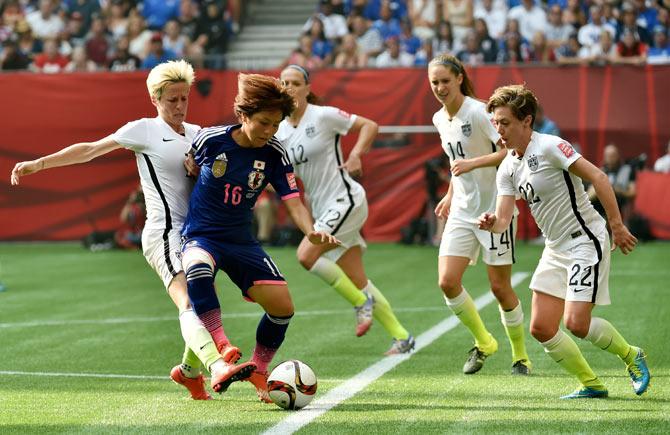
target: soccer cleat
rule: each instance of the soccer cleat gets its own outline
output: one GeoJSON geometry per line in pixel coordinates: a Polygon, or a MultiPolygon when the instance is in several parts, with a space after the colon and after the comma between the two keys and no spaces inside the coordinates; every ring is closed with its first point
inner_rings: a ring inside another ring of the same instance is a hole
{"type": "Polygon", "coordinates": [[[357,324],[356,331],[356,336],[359,337],[363,336],[370,328],[372,324],[373,318],[373,313],[375,301],[373,296],[366,292],[362,292],[366,295],[366,301],[362,305],[354,307],[356,315],[357,324]]]}
{"type": "Polygon", "coordinates": [[[511,374],[516,375],[523,375],[525,376],[530,375],[530,369],[531,365],[529,361],[524,359],[517,361],[513,363],[511,371],[511,374]]]}
{"type": "Polygon", "coordinates": [[[633,347],[633,351],[635,351],[636,355],[632,363],[626,366],[631,380],[634,391],[637,395],[642,395],[648,388],[651,376],[646,362],[646,355],[642,349],[633,347]]]}
{"type": "Polygon", "coordinates": [[[408,335],[410,336],[406,340],[398,339],[393,338],[392,344],[389,350],[385,352],[385,355],[394,355],[408,353],[415,348],[415,340],[412,335],[408,335]]]}
{"type": "Polygon", "coordinates": [[[269,396],[267,383],[268,377],[268,373],[255,370],[251,374],[245,381],[249,381],[255,386],[258,398],[263,402],[268,403],[273,403],[269,396]]]}
{"type": "Polygon", "coordinates": [[[469,352],[468,357],[463,367],[463,374],[473,374],[477,372],[482,368],[487,357],[493,354],[497,351],[498,347],[497,341],[491,336],[492,343],[489,350],[484,351],[477,346],[474,346],[469,352]]]}
{"type": "Polygon", "coordinates": [[[194,400],[211,400],[212,398],[205,389],[205,379],[202,374],[195,378],[186,377],[181,370],[180,365],[177,365],[171,370],[170,377],[176,384],[182,385],[188,389],[191,395],[194,400]]]}
{"type": "Polygon", "coordinates": [[[231,364],[235,364],[241,357],[241,352],[239,348],[232,345],[228,344],[220,347],[220,349],[218,345],[217,348],[222,358],[226,363],[231,364]]]}
{"type": "Polygon", "coordinates": [[[572,399],[595,398],[608,398],[608,392],[606,388],[599,389],[591,387],[584,386],[567,395],[561,397],[561,399],[572,399]]]}
{"type": "Polygon", "coordinates": [[[233,382],[240,381],[247,379],[256,368],[256,364],[253,362],[247,362],[237,365],[231,364],[227,364],[226,367],[223,371],[212,374],[211,381],[211,386],[214,391],[218,393],[224,393],[233,382]]]}

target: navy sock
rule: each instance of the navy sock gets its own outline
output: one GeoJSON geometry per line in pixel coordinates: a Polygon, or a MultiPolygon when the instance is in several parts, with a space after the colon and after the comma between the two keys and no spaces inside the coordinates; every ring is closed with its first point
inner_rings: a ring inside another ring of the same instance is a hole
{"type": "Polygon", "coordinates": [[[282,317],[271,316],[265,313],[258,324],[256,335],[256,342],[270,349],[278,349],[284,341],[286,331],[293,315],[282,317]]]}
{"type": "Polygon", "coordinates": [[[209,265],[205,263],[198,263],[189,268],[186,272],[188,294],[194,310],[199,316],[212,310],[220,309],[220,305],[216,293],[214,285],[214,276],[213,271],[209,265]]]}

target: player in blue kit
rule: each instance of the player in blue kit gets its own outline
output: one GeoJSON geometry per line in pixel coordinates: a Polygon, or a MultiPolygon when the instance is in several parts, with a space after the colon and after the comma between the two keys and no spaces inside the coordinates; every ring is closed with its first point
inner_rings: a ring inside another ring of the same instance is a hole
{"type": "Polygon", "coordinates": [[[259,195],[269,182],[283,200],[290,216],[313,244],[339,244],[338,240],[327,233],[314,231],[311,215],[301,201],[292,166],[284,149],[274,136],[281,121],[293,111],[295,102],[276,78],[255,74],[240,74],[238,80],[238,94],[233,108],[241,124],[207,128],[200,131],[194,139],[191,150],[196,164],[202,169],[191,197],[188,214],[183,232],[182,263],[186,272],[189,296],[194,309],[217,343],[224,336],[220,307],[214,286],[214,278],[217,270],[223,270],[240,289],[245,298],[261,305],[265,311],[258,325],[256,336],[257,343],[250,361],[237,365],[234,372],[218,391],[223,393],[233,381],[248,380],[253,383],[261,400],[271,402],[267,393],[267,372],[269,364],[282,343],[294,310],[287,284],[279,269],[251,233],[252,210],[259,195]]]}

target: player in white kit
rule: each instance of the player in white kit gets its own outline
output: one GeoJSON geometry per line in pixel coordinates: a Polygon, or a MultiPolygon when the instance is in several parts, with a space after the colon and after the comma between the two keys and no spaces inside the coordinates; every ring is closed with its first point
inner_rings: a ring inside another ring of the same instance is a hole
{"type": "Polygon", "coordinates": [[[563,398],[591,398],[608,397],[607,389],[587,363],[573,339],[559,328],[561,319],[572,334],[620,357],[625,363],[636,394],[642,395],[648,387],[650,376],[642,349],[629,345],[613,325],[603,318],[591,317],[594,305],[606,305],[610,303],[608,284],[610,264],[610,243],[605,221],[593,208],[584,189],[582,179],[591,183],[605,209],[612,233],[613,248],[619,247],[624,254],[630,253],[638,241],[623,224],[613,190],[605,174],[582,156],[566,141],[556,136],[537,133],[532,130],[538,103],[533,93],[522,85],[499,87],[488,101],[487,110],[493,114],[496,127],[506,147],[513,150],[502,163],[497,174],[498,199],[495,213],[484,213],[479,220],[481,228],[494,232],[505,231],[512,217],[515,196],[520,195],[528,204],[537,224],[546,238],[544,251],[530,284],[533,294],[530,332],[542,345],[550,357],[581,382],[580,388],[563,398]]]}
{"type": "Polygon", "coordinates": [[[341,245],[314,245],[304,238],[297,250],[298,261],[308,270],[321,278],[355,307],[357,316],[356,336],[362,336],[370,328],[373,316],[393,338],[392,345],[387,354],[407,353],[414,347],[414,339],[397,319],[388,301],[365,274],[362,257],[366,244],[360,233],[368,214],[367,200],[363,187],[350,176],[362,175],[361,156],[368,151],[378,131],[377,123],[363,117],[349,114],[337,108],[313,104],[317,97],[311,93],[308,71],[297,65],[290,65],[281,72],[281,81],[294,96],[297,107],[290,117],[283,120],[276,135],[282,142],[288,152],[296,173],[303,183],[311,211],[315,221],[314,229],[334,235],[341,241],[341,245]],[[339,137],[351,132],[358,133],[358,139],[347,160],[343,158],[339,137]]]}
{"type": "Polygon", "coordinates": [[[180,326],[186,345],[182,363],[171,370],[171,379],[188,388],[193,399],[200,400],[212,399],[204,387],[204,378],[201,373],[201,361],[212,374],[212,386],[222,382],[234,374],[235,368],[234,364],[240,357],[239,349],[225,345],[227,339],[219,337],[216,344],[192,309],[188,298],[186,282],[179,257],[180,247],[180,234],[188,208],[188,200],[195,180],[186,173],[195,170],[185,162],[185,155],[190,148],[192,139],[201,127],[184,122],[187,113],[189,93],[195,77],[192,66],[184,61],[172,61],[158,65],[152,69],[147,78],[147,86],[152,103],[157,108],[158,116],[130,122],[112,134],[97,141],[76,143],[57,152],[35,160],[17,163],[11,173],[11,185],[18,185],[20,177],[51,168],[86,162],[120,148],[125,148],[135,152],[138,169],[147,207],[147,219],[142,235],[142,244],[144,256],[163,281],[168,293],[179,310],[180,326]]]}
{"type": "Polygon", "coordinates": [[[512,221],[501,235],[497,236],[479,229],[477,225],[480,214],[494,211],[496,196],[495,180],[496,168],[507,152],[503,149],[497,150],[500,138],[494,128],[482,102],[475,99],[472,84],[462,64],[456,57],[449,55],[439,55],[429,62],[428,76],[434,96],[444,106],[433,115],[433,122],[439,132],[442,146],[450,161],[452,176],[448,192],[435,208],[436,216],[447,219],[439,250],[438,268],[439,274],[439,284],[444,294],[446,303],[473,335],[475,342],[463,367],[464,374],[473,374],[481,369],[486,358],[497,351],[498,345],[483,323],[472,299],[462,284],[462,277],[468,265],[476,263],[480,251],[486,264],[491,290],[498,301],[501,318],[512,348],[512,374],[528,375],[531,365],[525,346],[522,306],[511,285],[511,268],[514,261],[516,222],[512,221]]]}

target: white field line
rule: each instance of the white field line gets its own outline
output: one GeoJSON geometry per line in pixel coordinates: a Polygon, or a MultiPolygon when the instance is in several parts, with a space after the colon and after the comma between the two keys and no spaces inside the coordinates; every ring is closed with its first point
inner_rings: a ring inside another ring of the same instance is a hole
{"type": "MultiPolygon", "coordinates": [[[[398,365],[412,357],[413,353],[385,357],[329,391],[326,395],[314,401],[311,405],[304,409],[293,413],[274,426],[265,431],[262,435],[279,435],[292,434],[338,405],[344,401],[349,399],[364,389],[373,382],[398,365]]],[[[429,345],[459,324],[459,320],[456,316],[452,315],[428,330],[416,338],[416,352],[429,345]]],[[[487,292],[475,300],[476,308],[481,309],[496,299],[491,292],[487,292]]],[[[511,281],[514,288],[530,275],[525,272],[513,273],[511,281]]]]}
{"type": "MultiPolygon", "coordinates": [[[[0,329],[5,328],[19,328],[34,327],[57,326],[104,324],[150,323],[155,322],[178,322],[177,315],[174,316],[144,317],[115,318],[97,319],[43,320],[28,322],[16,322],[0,323],[0,329]]],[[[316,316],[352,314],[352,309],[343,310],[323,310],[301,311],[296,312],[294,316],[316,316]]],[[[445,307],[409,307],[395,309],[394,312],[416,312],[443,311],[445,307]]],[[[243,318],[257,318],[262,315],[262,311],[256,312],[222,314],[222,319],[243,318]]]]}

